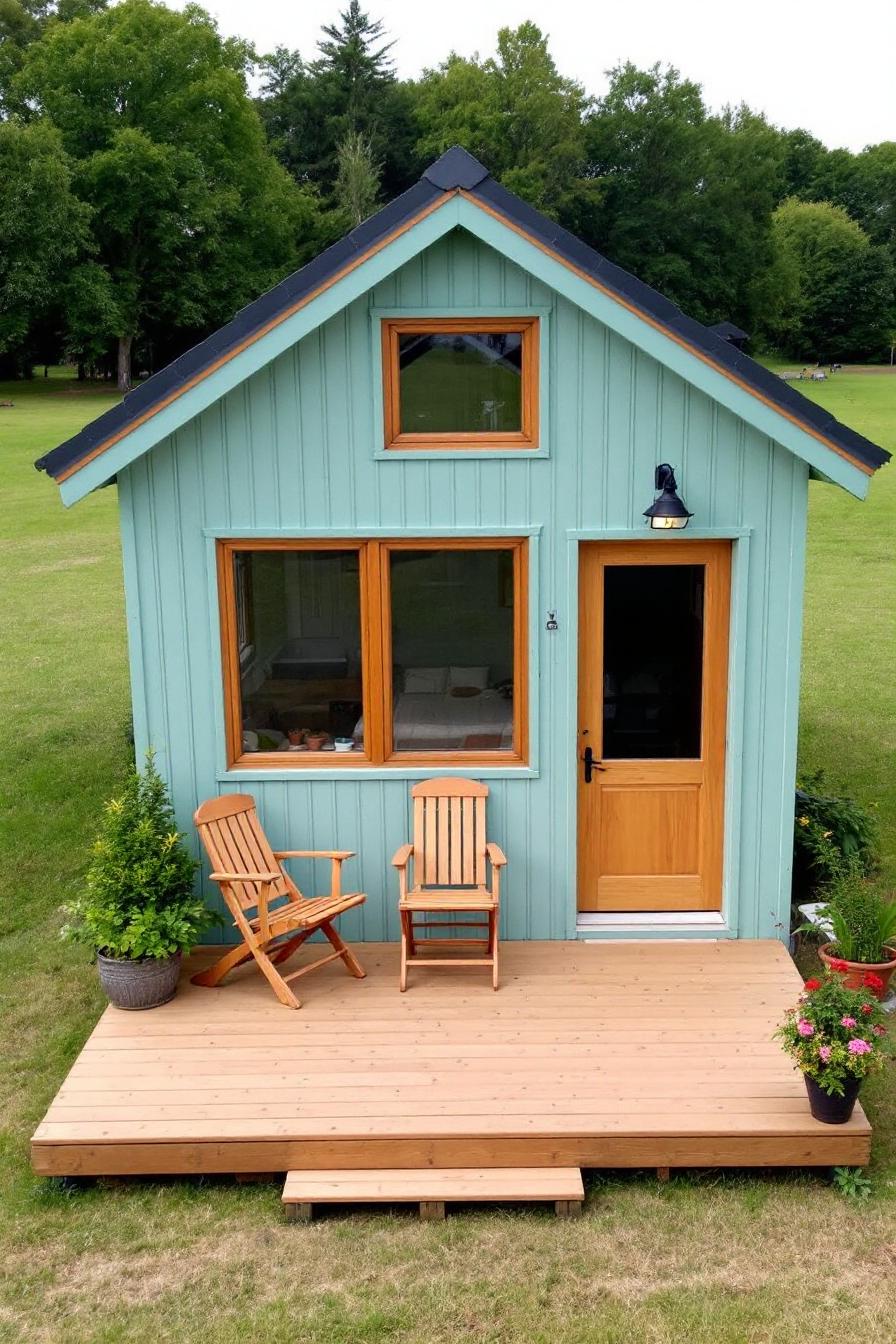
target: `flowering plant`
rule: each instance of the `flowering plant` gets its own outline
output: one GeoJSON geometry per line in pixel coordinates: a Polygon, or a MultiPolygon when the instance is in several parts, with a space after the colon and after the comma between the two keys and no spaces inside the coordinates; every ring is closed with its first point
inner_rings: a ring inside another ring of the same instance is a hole
{"type": "Polygon", "coordinates": [[[836,961],[822,976],[807,980],[796,1005],[788,1010],[775,1035],[801,1072],[811,1077],[826,1094],[843,1096],[847,1082],[862,1079],[881,1068],[884,1062],[886,1030],[880,1005],[873,993],[879,978],[872,973],[866,974],[864,989],[849,989],[844,986],[841,970],[844,965],[836,961]]]}

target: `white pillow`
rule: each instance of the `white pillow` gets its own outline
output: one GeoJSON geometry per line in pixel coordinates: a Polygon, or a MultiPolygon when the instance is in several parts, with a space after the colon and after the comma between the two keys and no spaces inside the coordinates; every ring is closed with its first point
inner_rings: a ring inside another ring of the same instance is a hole
{"type": "Polygon", "coordinates": [[[446,691],[448,683],[448,667],[421,667],[419,668],[406,668],[404,676],[404,692],[427,693],[440,694],[446,691]]]}
{"type": "Polygon", "coordinates": [[[448,683],[449,689],[460,686],[486,689],[488,684],[489,666],[470,667],[452,666],[448,670],[448,683]]]}

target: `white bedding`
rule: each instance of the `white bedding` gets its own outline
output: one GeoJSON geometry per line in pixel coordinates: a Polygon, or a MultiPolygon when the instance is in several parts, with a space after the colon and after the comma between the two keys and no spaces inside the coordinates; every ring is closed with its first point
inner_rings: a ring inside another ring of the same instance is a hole
{"type": "MultiPolygon", "coordinates": [[[[395,705],[393,725],[394,746],[396,750],[459,749],[512,749],[513,712],[512,702],[493,690],[484,690],[480,695],[468,697],[455,697],[448,693],[405,692],[399,695],[395,705]],[[467,742],[467,737],[480,738],[484,736],[495,738],[493,742],[467,742]]],[[[359,720],[354,732],[356,739],[363,735],[363,720],[359,720]]]]}

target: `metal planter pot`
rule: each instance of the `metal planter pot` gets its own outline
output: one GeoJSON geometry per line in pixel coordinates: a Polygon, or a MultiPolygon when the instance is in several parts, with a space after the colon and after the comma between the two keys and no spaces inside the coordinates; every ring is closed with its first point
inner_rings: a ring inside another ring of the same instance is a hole
{"type": "Polygon", "coordinates": [[[100,982],[111,1004],[118,1008],[128,1010],[143,1010],[160,1006],[175,997],[183,955],[179,952],[166,959],[133,960],[126,958],[114,958],[97,953],[97,963],[100,982]]]}

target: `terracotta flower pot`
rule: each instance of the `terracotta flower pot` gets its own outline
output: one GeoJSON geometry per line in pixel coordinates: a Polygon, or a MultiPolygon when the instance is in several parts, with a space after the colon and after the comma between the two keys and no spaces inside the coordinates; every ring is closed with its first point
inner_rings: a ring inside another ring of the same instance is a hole
{"type": "Polygon", "coordinates": [[[889,947],[885,950],[893,952],[892,959],[879,963],[858,963],[839,958],[832,952],[833,943],[829,942],[819,946],[819,956],[824,965],[830,970],[832,962],[842,961],[847,969],[841,973],[845,987],[851,989],[867,989],[868,993],[881,1000],[886,997],[891,977],[896,970],[896,950],[889,947]],[[878,977],[883,984],[879,989],[864,985],[864,977],[870,973],[878,977]]]}
{"type": "Polygon", "coordinates": [[[803,1074],[811,1112],[814,1118],[826,1124],[844,1124],[851,1118],[858,1095],[861,1080],[857,1078],[845,1080],[843,1096],[829,1094],[822,1089],[814,1078],[803,1074]]]}

